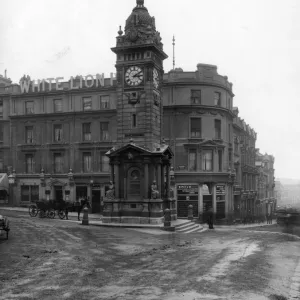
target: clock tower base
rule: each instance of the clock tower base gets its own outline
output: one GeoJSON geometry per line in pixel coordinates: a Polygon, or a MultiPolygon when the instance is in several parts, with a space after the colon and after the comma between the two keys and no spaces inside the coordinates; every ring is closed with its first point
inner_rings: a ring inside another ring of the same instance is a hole
{"type": "Polygon", "coordinates": [[[175,200],[170,198],[170,162],[173,155],[170,148],[166,145],[160,145],[155,152],[132,143],[117,149],[114,148],[106,154],[110,159],[111,165],[111,187],[104,199],[103,223],[147,224],[162,224],[164,221],[164,212],[167,208],[171,210],[172,221],[177,219],[175,204],[175,200]]]}

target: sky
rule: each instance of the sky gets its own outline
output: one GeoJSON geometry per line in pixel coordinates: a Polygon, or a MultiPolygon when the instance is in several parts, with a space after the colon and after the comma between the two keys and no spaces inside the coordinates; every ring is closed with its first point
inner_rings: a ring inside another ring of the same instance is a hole
{"type": "MultiPolygon", "coordinates": [[[[299,96],[300,70],[300,0],[184,0],[145,0],[145,4],[151,16],[155,16],[157,29],[161,34],[164,50],[170,56],[164,63],[165,72],[172,70],[172,38],[174,34],[176,41],[175,51],[176,67],[180,67],[185,71],[196,71],[196,64],[201,63],[217,65],[219,74],[228,77],[233,84],[234,103],[239,109],[239,116],[257,132],[258,136],[256,146],[262,152],[275,156],[275,178],[292,178],[299,179],[300,157],[300,100],[299,96]]],[[[124,31],[125,22],[136,4],[136,0],[54,0],[50,1],[40,0],[0,0],[0,75],[7,69],[8,76],[17,84],[24,73],[34,79],[64,77],[67,81],[71,76],[103,73],[109,78],[110,73],[115,71],[115,56],[110,48],[115,46],[120,25],[124,31]]]]}

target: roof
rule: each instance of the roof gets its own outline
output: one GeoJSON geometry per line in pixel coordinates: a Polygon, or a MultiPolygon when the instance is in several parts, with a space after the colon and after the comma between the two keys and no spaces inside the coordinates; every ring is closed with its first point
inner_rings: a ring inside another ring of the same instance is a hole
{"type": "Polygon", "coordinates": [[[146,154],[167,154],[171,157],[175,156],[174,155],[171,149],[168,145],[160,145],[154,149],[152,150],[151,150],[148,148],[138,145],[134,144],[136,143],[131,142],[119,148],[114,147],[107,152],[106,155],[110,157],[111,156],[115,156],[124,151],[130,149],[135,149],[140,152],[144,152],[146,154]]]}

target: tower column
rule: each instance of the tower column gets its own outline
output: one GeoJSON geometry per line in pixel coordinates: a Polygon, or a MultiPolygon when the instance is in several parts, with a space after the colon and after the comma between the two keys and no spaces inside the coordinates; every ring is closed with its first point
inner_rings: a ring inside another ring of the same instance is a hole
{"type": "Polygon", "coordinates": [[[144,198],[146,199],[150,198],[148,197],[149,195],[148,196],[149,187],[149,163],[150,163],[148,159],[144,159],[144,198]]]}
{"type": "Polygon", "coordinates": [[[119,177],[119,168],[120,162],[116,161],[114,163],[114,167],[115,183],[115,195],[116,199],[119,199],[120,182],[118,181],[120,180],[119,177]]]}
{"type": "Polygon", "coordinates": [[[157,183],[159,192],[159,196],[161,199],[162,190],[162,186],[161,186],[162,181],[161,176],[162,178],[161,173],[161,161],[160,159],[156,161],[157,165],[157,183]]]}

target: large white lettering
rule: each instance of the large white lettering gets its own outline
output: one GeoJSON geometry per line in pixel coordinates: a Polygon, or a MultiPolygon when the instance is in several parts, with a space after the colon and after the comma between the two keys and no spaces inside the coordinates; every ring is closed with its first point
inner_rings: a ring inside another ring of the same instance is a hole
{"type": "Polygon", "coordinates": [[[28,93],[29,92],[30,82],[31,81],[20,81],[20,83],[21,93],[27,92],[25,93],[28,93]]]}
{"type": "Polygon", "coordinates": [[[100,74],[96,74],[96,87],[98,87],[98,81],[100,84],[100,86],[104,86],[104,78],[105,80],[103,72],[100,76],[100,74]]]}
{"type": "Polygon", "coordinates": [[[38,82],[36,84],[34,79],[33,81],[31,81],[32,92],[35,92],[35,88],[37,87],[39,93],[40,91],[40,80],[36,81],[38,82]]]}
{"type": "Polygon", "coordinates": [[[70,89],[78,89],[79,87],[78,86],[74,86],[74,79],[75,78],[71,77],[70,82],[70,89]]]}
{"type": "MultiPolygon", "coordinates": [[[[47,86],[49,85],[49,91],[52,91],[54,89],[58,91],[62,91],[64,89],[61,81],[65,77],[58,77],[54,78],[50,78],[39,80],[21,80],[20,85],[21,93],[29,93],[30,89],[34,92],[41,92],[41,91],[45,92],[47,86]]],[[[96,84],[96,87],[105,87],[105,78],[103,73],[101,74],[96,74],[96,76],[90,75],[90,74],[84,77],[82,76],[70,77],[69,89],[80,89],[84,87],[89,88],[93,88],[96,84]]],[[[116,78],[114,73],[110,73],[109,82],[106,83],[113,86],[113,83],[116,78]]]]}
{"type": "Polygon", "coordinates": [[[49,82],[49,91],[53,90],[52,89],[52,81],[55,79],[53,78],[47,78],[47,79],[49,82]]]}
{"type": "Polygon", "coordinates": [[[88,89],[89,88],[93,87],[94,83],[94,79],[92,75],[87,75],[85,78],[85,85],[88,89]],[[89,79],[91,81],[89,85],[88,83],[89,79]]]}
{"type": "Polygon", "coordinates": [[[60,82],[59,81],[59,80],[63,80],[65,78],[63,77],[57,77],[56,80],[56,90],[63,90],[63,87],[59,87],[60,82]]]}

